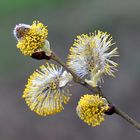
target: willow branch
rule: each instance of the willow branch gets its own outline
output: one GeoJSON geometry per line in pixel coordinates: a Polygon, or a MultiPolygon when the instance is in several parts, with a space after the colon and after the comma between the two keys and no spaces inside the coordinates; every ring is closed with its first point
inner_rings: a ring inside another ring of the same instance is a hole
{"type": "Polygon", "coordinates": [[[126,113],[117,107],[115,107],[115,113],[122,117],[123,118],[127,121],[133,126],[136,128],[138,128],[136,129],[140,131],[140,124],[132,118],[126,113]]]}
{"type": "MultiPolygon", "coordinates": [[[[80,84],[81,85],[85,87],[94,93],[98,93],[100,96],[105,97],[110,104],[112,104],[105,96],[102,92],[100,87],[96,87],[94,88],[88,84],[82,79],[80,78],[69,68],[67,66],[54,52],[52,52],[51,59],[55,61],[65,68],[68,72],[70,72],[73,77],[73,78],[75,82],[80,84]]],[[[132,118],[126,113],[124,112],[116,106],[115,105],[114,111],[115,113],[124,119],[130,124],[136,128],[136,129],[140,131],[140,124],[132,118]]]]}

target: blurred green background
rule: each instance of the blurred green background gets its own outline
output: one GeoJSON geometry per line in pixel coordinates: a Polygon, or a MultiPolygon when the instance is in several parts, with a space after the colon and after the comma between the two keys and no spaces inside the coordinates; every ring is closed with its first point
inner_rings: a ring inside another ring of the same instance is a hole
{"type": "Polygon", "coordinates": [[[120,55],[121,56],[114,60],[119,63],[119,70],[116,74],[116,78],[105,77],[105,82],[102,87],[105,95],[113,102],[140,122],[140,109],[139,111],[140,101],[139,87],[140,77],[140,0],[69,0],[42,0],[38,1],[30,0],[0,0],[0,45],[1,49],[0,54],[0,140],[24,140],[26,139],[33,140],[87,140],[96,139],[100,140],[104,139],[111,140],[126,140],[130,139],[139,140],[139,132],[117,115],[107,116],[105,121],[98,127],[92,128],[79,119],[75,112],[75,108],[81,95],[89,92],[83,87],[76,84],[71,91],[73,95],[68,105],[67,104],[64,111],[54,116],[42,117],[38,116],[28,108],[21,96],[28,78],[31,73],[41,65],[45,61],[38,61],[28,57],[24,57],[16,47],[16,41],[12,33],[15,25],[21,23],[31,24],[33,20],[39,20],[48,26],[49,32],[48,40],[50,41],[52,49],[65,61],[70,47],[72,44],[73,40],[78,34],[91,32],[98,29],[109,32],[113,37],[117,47],[119,48],[120,55]]]}

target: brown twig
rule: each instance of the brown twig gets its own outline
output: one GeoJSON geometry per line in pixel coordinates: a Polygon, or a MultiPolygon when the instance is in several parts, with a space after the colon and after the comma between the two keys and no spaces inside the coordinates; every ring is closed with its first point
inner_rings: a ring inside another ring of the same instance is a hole
{"type": "Polygon", "coordinates": [[[127,121],[133,126],[136,128],[138,128],[136,129],[140,131],[140,124],[132,118],[126,113],[117,107],[115,105],[115,113],[122,117],[123,118],[127,121]]]}

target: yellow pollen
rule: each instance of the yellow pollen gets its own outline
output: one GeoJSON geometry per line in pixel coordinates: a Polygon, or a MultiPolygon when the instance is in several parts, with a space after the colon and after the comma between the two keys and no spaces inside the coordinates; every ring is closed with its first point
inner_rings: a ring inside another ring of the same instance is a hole
{"type": "Polygon", "coordinates": [[[40,67],[40,71],[38,70],[37,70],[29,77],[28,82],[25,89],[22,97],[24,98],[29,108],[39,115],[44,116],[52,115],[62,111],[64,109],[63,105],[68,103],[70,96],[68,88],[64,89],[59,87],[59,83],[61,80],[61,74],[56,71],[59,71],[58,67],[55,65],[47,63],[47,66],[43,65],[40,67]],[[51,77],[53,73],[54,73],[54,77],[51,77]]]}
{"type": "Polygon", "coordinates": [[[19,48],[21,51],[25,56],[28,55],[30,56],[39,49],[40,49],[44,46],[46,38],[47,38],[48,32],[47,26],[45,26],[41,23],[38,21],[34,21],[33,23],[24,36],[18,41],[17,48],[19,48]]]}
{"type": "Polygon", "coordinates": [[[99,125],[100,125],[100,123],[104,121],[104,116],[105,116],[104,112],[109,109],[109,107],[107,103],[106,104],[102,97],[99,97],[99,95],[87,95],[89,94],[85,95],[82,97],[81,98],[76,109],[78,115],[83,121],[89,125],[94,126],[92,127],[99,125]]]}
{"type": "Polygon", "coordinates": [[[50,83],[50,88],[53,90],[57,89],[59,85],[59,84],[58,80],[55,80],[50,83]]]}

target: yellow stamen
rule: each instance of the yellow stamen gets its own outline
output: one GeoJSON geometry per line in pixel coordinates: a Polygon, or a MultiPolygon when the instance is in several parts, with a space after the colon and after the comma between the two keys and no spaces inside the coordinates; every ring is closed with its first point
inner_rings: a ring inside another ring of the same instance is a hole
{"type": "Polygon", "coordinates": [[[44,26],[43,24],[38,21],[34,21],[32,25],[31,26],[27,32],[26,30],[26,34],[20,39],[19,40],[17,46],[25,56],[28,55],[30,56],[39,49],[43,47],[45,45],[45,41],[47,37],[48,33],[48,31],[47,26],[44,26]]]}
{"type": "Polygon", "coordinates": [[[82,97],[81,98],[76,109],[77,111],[78,116],[86,123],[89,125],[95,126],[100,125],[100,123],[104,121],[104,112],[109,109],[109,107],[107,103],[107,101],[105,104],[104,98],[100,97],[98,96],[100,95],[87,95],[89,94],[85,95],[82,97]]]}

